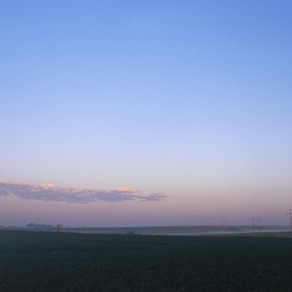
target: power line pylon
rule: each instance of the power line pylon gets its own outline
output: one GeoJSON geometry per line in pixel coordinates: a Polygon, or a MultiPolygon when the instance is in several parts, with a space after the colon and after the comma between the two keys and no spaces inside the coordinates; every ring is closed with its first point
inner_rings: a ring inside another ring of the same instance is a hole
{"type": "Polygon", "coordinates": [[[258,231],[259,233],[261,229],[260,228],[260,224],[262,220],[263,219],[259,216],[253,216],[251,219],[253,223],[253,232],[255,232],[255,227],[259,228],[258,229],[258,231]]]}
{"type": "Polygon", "coordinates": [[[228,220],[224,219],[221,219],[220,221],[221,225],[225,227],[225,231],[227,232],[228,224],[228,220]]]}
{"type": "Polygon", "coordinates": [[[254,232],[255,226],[256,218],[254,215],[251,219],[253,226],[253,234],[254,232]]]}
{"type": "Polygon", "coordinates": [[[291,233],[292,231],[292,210],[291,208],[288,212],[287,210],[286,216],[289,215],[290,217],[290,221],[291,233]]]}
{"type": "Polygon", "coordinates": [[[261,224],[262,218],[260,217],[258,217],[258,224],[259,232],[261,231],[260,227],[261,229],[261,224]]]}

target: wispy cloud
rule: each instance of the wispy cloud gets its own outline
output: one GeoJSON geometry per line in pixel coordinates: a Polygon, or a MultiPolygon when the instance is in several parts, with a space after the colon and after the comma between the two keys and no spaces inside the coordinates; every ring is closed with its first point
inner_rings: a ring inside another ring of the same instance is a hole
{"type": "Polygon", "coordinates": [[[120,202],[132,200],[147,201],[160,201],[166,199],[166,195],[162,193],[153,193],[146,195],[136,189],[128,188],[120,188],[112,190],[84,189],[80,190],[73,188],[61,187],[50,184],[45,184],[37,185],[9,182],[0,182],[0,196],[4,196],[13,194],[22,199],[30,199],[51,202],[85,203],[99,201],[120,202]]]}

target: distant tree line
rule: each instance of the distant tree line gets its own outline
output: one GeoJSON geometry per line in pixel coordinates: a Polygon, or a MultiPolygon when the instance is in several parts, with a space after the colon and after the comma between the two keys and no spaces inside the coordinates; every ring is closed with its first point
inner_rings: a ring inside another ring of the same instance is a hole
{"type": "Polygon", "coordinates": [[[48,229],[56,228],[56,226],[46,224],[42,224],[28,223],[30,224],[26,224],[26,228],[38,228],[45,229],[43,228],[48,229]]]}

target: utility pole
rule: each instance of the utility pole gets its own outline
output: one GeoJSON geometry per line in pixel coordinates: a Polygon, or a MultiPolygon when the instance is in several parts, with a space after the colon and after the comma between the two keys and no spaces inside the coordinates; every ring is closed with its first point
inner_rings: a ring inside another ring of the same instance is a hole
{"type": "Polygon", "coordinates": [[[289,215],[290,217],[290,221],[291,233],[292,231],[292,210],[291,208],[288,212],[287,210],[286,216],[289,215]]]}

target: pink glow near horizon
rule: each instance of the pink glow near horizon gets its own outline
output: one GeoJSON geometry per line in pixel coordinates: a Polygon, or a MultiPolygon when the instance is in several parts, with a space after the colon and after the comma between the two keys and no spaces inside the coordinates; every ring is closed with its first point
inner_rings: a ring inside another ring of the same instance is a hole
{"type": "Polygon", "coordinates": [[[178,196],[169,196],[159,193],[154,193],[147,195],[133,188],[119,188],[111,190],[84,189],[80,190],[73,188],[45,183],[39,185],[23,183],[0,182],[0,210],[2,218],[5,218],[5,224],[12,225],[23,225],[31,222],[40,223],[51,223],[56,224],[60,222],[68,226],[102,226],[106,227],[123,226],[175,225],[180,224],[206,224],[228,218],[229,224],[249,224],[249,217],[258,214],[266,218],[266,224],[286,224],[285,216],[282,212],[283,204],[270,206],[263,204],[263,210],[250,195],[246,196],[237,194],[234,198],[224,199],[221,194],[216,198],[206,194],[200,196],[186,198],[182,201],[178,196]]]}

